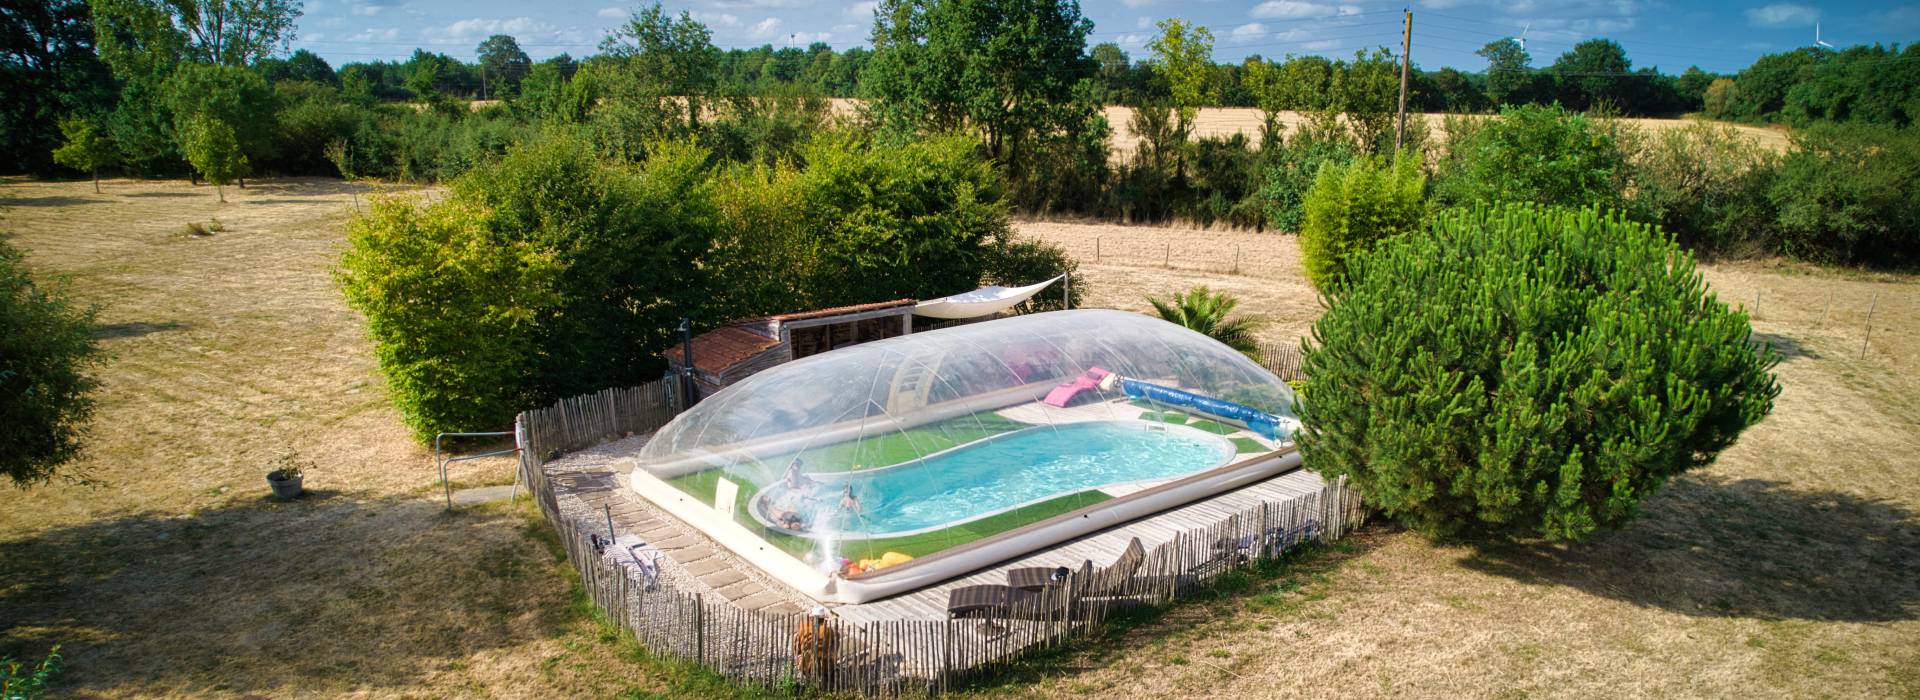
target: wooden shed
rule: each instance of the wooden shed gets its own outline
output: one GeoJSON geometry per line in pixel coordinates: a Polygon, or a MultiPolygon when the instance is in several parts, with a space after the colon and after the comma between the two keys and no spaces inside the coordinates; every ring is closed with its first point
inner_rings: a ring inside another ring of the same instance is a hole
{"type": "MultiPolygon", "coordinates": [[[[702,398],[758,372],[789,361],[843,347],[912,333],[916,299],[902,299],[889,301],[743,319],[692,338],[694,384],[702,398]]],[[[679,374],[686,365],[682,348],[677,346],[663,353],[673,374],[679,374]]]]}

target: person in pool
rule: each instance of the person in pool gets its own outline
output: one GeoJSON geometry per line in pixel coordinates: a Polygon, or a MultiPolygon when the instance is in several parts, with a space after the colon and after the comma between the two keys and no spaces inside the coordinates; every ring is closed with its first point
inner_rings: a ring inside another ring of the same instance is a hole
{"type": "Polygon", "coordinates": [[[800,471],[804,464],[803,460],[796,458],[789,466],[784,479],[787,487],[790,491],[801,492],[810,490],[815,482],[800,471]]]}
{"type": "Polygon", "coordinates": [[[860,504],[858,499],[854,494],[850,484],[846,485],[844,493],[840,503],[841,508],[852,514],[860,514],[860,504]]]}

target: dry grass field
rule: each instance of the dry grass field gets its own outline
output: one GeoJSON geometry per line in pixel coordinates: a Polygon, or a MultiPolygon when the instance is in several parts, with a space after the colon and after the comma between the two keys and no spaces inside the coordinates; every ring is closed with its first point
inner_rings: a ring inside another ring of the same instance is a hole
{"type": "MultiPolygon", "coordinates": [[[[1220,108],[1200,108],[1194,124],[1194,137],[1221,137],[1242,134],[1257,142],[1262,124],[1262,113],[1256,108],[1220,108]]],[[[1113,131],[1111,142],[1115,159],[1127,157],[1137,146],[1140,138],[1129,128],[1134,110],[1130,107],[1111,105],[1104,108],[1103,113],[1113,131]]],[[[1790,144],[1786,130],[1736,124],[1724,123],[1756,142],[1776,151],[1785,151],[1790,144]]],[[[1650,132],[1683,127],[1693,122],[1687,119],[1625,118],[1625,121],[1650,132]]],[[[1434,143],[1443,143],[1447,137],[1444,127],[1445,114],[1428,113],[1419,115],[1427,124],[1434,143]]],[[[833,114],[850,117],[858,112],[859,100],[835,97],[832,101],[833,114]]],[[[1290,133],[1306,122],[1301,112],[1281,112],[1280,121],[1290,133]]]]}
{"type": "MultiPolygon", "coordinates": [[[[72,295],[101,307],[102,389],[83,469],[98,485],[60,484],[28,491],[0,488],[0,655],[28,655],[62,643],[70,667],[58,682],[65,694],[81,697],[489,696],[612,695],[629,688],[662,691],[669,677],[639,672],[574,607],[568,584],[542,541],[528,535],[526,515],[500,506],[443,515],[430,451],[413,444],[387,401],[358,316],[346,308],[328,273],[343,242],[343,222],[366,188],[330,180],[257,181],[217,205],[212,189],[174,182],[107,181],[100,196],[87,183],[0,183],[0,226],[39,272],[62,276],[72,295]],[[266,499],[266,463],[284,449],[307,461],[308,498],[285,504],[266,499]],[[184,235],[185,224],[218,219],[225,229],[203,238],[184,235]]],[[[508,461],[457,466],[457,481],[466,485],[512,481],[508,461]]]]}
{"type": "MultiPolygon", "coordinates": [[[[578,605],[568,580],[524,510],[497,506],[442,513],[429,453],[410,441],[384,394],[357,316],[345,307],[328,274],[343,241],[342,223],[366,189],[332,180],[262,180],[216,204],[211,189],[173,182],[60,183],[0,180],[0,224],[38,272],[60,276],[73,295],[102,307],[101,409],[82,469],[98,483],[0,491],[0,654],[32,654],[62,642],[70,663],[59,693],[76,697],[526,697],[711,696],[733,692],[608,638],[578,605]],[[307,459],[310,497],[286,504],[265,499],[265,464],[282,449],[307,459]],[[218,219],[225,229],[203,238],[184,235],[185,224],[218,219]]],[[[1581,547],[1439,545],[1386,526],[1373,526],[1335,552],[1249,590],[1186,606],[977,694],[1044,697],[1095,692],[1140,695],[1457,695],[1920,696],[1920,399],[1920,286],[1912,277],[1830,272],[1783,264],[1737,263],[1706,268],[1722,298],[1760,304],[1757,331],[1785,352],[1779,408],[1712,467],[1683,478],[1647,502],[1642,520],[1581,547]],[[1868,304],[1876,310],[1864,359],[1860,357],[1868,304]]],[[[1204,284],[1241,294],[1247,310],[1270,319],[1263,341],[1295,344],[1319,311],[1290,236],[1030,221],[1022,232],[1061,243],[1082,259],[1096,305],[1145,311],[1144,297],[1204,284]]],[[[462,486],[510,481],[505,461],[457,467],[462,486]]]]}

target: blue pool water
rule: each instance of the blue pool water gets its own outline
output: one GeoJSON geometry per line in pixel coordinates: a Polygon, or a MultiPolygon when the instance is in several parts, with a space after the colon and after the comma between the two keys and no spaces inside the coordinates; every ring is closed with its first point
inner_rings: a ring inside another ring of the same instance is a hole
{"type": "MultiPolygon", "coordinates": [[[[1219,438],[1167,430],[1149,430],[1105,421],[1028,429],[938,454],[921,461],[885,469],[839,475],[820,475],[815,497],[799,509],[831,519],[831,529],[840,533],[870,535],[908,532],[952,524],[1027,503],[1107,485],[1182,476],[1223,464],[1235,452],[1230,444],[1219,438]],[[850,484],[861,506],[857,515],[844,512],[838,506],[843,489],[850,484]]],[[[777,484],[767,494],[768,499],[795,499],[777,484]]],[[[812,529],[818,531],[829,523],[816,523],[812,529]]]]}

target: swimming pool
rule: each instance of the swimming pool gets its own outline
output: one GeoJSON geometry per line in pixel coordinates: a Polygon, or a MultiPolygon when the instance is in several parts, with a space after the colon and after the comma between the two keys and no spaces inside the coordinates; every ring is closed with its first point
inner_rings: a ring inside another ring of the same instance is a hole
{"type": "Polygon", "coordinates": [[[795,511],[807,522],[809,531],[840,536],[896,536],[951,526],[1032,503],[1105,486],[1188,475],[1226,463],[1237,452],[1233,445],[1220,437],[1178,425],[1099,421],[1029,428],[977,441],[900,465],[856,472],[809,474],[815,483],[796,492],[779,481],[760,492],[753,513],[774,528],[769,512],[795,511]],[[849,486],[858,502],[857,514],[840,506],[849,486]]]}

